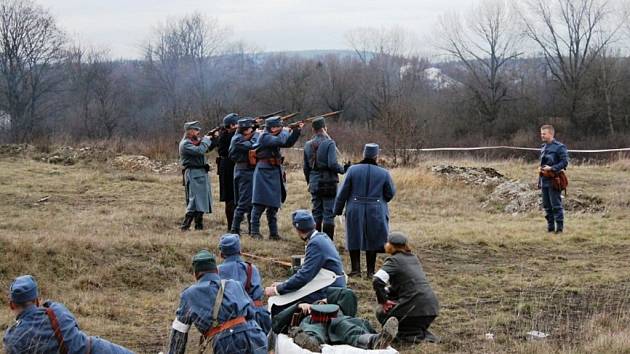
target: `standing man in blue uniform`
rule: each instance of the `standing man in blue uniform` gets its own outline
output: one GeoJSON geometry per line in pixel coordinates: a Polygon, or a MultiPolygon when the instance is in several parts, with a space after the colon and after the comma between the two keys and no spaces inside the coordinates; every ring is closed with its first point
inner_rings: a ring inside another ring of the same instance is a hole
{"type": "Polygon", "coordinates": [[[285,176],[282,165],[284,159],[279,149],[293,146],[299,139],[304,122],[300,122],[295,129],[282,128],[282,119],[278,116],[265,119],[265,129],[254,146],[257,162],[254,174],[253,185],[253,205],[251,227],[251,237],[258,239],[262,239],[260,232],[260,219],[265,209],[270,233],[269,240],[282,240],[278,233],[277,212],[286,198],[285,176]]]}
{"type": "Polygon", "coordinates": [[[271,316],[265,307],[262,300],[263,294],[262,280],[258,268],[249,262],[242,261],[241,252],[241,248],[239,235],[235,234],[226,234],[221,237],[219,245],[221,256],[224,260],[223,263],[218,266],[219,270],[219,274],[222,279],[231,279],[240,282],[243,287],[250,298],[256,314],[256,321],[266,334],[271,330],[271,316]]]}
{"type": "Polygon", "coordinates": [[[31,275],[24,275],[16,278],[10,286],[10,298],[9,303],[11,310],[16,314],[16,322],[6,330],[3,340],[4,347],[7,354],[51,354],[55,353],[68,354],[82,354],[86,353],[99,354],[132,354],[132,351],[97,337],[89,336],[80,330],[76,319],[66,307],[59,303],[49,301],[40,306],[37,283],[31,275]]]}
{"type": "Polygon", "coordinates": [[[554,139],[555,131],[553,125],[543,125],[540,130],[541,136],[543,143],[541,150],[540,165],[539,187],[541,188],[543,205],[547,222],[547,228],[548,232],[562,233],[564,225],[564,216],[561,195],[561,190],[554,188],[552,184],[553,178],[549,177],[565,169],[568,165],[568,152],[565,145],[554,139]]]}
{"type": "Polygon", "coordinates": [[[324,299],[327,295],[326,290],[330,287],[346,287],[346,279],[341,258],[331,239],[325,233],[315,231],[315,222],[311,214],[305,210],[298,210],[291,214],[293,225],[301,240],[306,241],[305,256],[301,268],[286,281],[279,283],[275,283],[269,287],[265,288],[265,295],[275,297],[270,299],[272,316],[295,303],[313,303],[318,300],[324,299]]]}
{"type": "Polygon", "coordinates": [[[223,118],[223,128],[218,136],[217,149],[218,154],[217,161],[217,174],[219,177],[220,197],[220,201],[224,202],[227,227],[228,232],[231,228],[234,214],[235,191],[233,182],[234,176],[234,170],[235,164],[229,157],[229,150],[232,138],[235,134],[239,117],[236,113],[230,113],[223,118]]]}
{"type": "Polygon", "coordinates": [[[316,224],[316,230],[325,232],[332,239],[334,239],[335,227],[335,216],[333,210],[339,179],[339,174],[343,174],[349,166],[349,162],[346,166],[341,166],[337,161],[337,148],[334,140],[328,135],[324,117],[320,117],[312,120],[312,127],[315,132],[315,136],[304,145],[304,158],[303,169],[306,181],[309,187],[309,192],[311,193],[312,211],[316,224]]]}
{"type": "Polygon", "coordinates": [[[172,328],[169,349],[169,354],[181,354],[185,352],[190,326],[194,325],[202,333],[203,339],[202,346],[211,345],[215,354],[230,354],[234,353],[261,354],[267,354],[267,338],[255,320],[255,314],[249,298],[240,283],[234,280],[223,280],[219,277],[214,254],[206,250],[202,250],[193,257],[192,264],[197,283],[193,284],[182,292],[180,302],[172,328]]]}
{"type": "Polygon", "coordinates": [[[376,256],[378,252],[383,252],[389,229],[389,217],[388,204],[393,198],[395,194],[395,188],[392,178],[387,170],[378,166],[377,161],[379,146],[375,144],[366,144],[364,148],[363,159],[360,163],[352,166],[348,169],[346,176],[337,195],[334,208],[336,215],[341,215],[345,206],[346,232],[346,247],[349,251],[351,260],[351,271],[350,276],[361,276],[360,257],[360,250],[366,251],[367,274],[370,279],[375,271],[376,256]]]}
{"type": "Polygon", "coordinates": [[[254,129],[254,118],[248,118],[239,119],[237,131],[230,144],[229,153],[229,157],[235,163],[234,172],[234,190],[236,206],[230,232],[236,234],[240,234],[240,227],[243,219],[247,216],[248,231],[251,235],[251,221],[252,201],[253,177],[256,165],[249,158],[250,151],[257,140],[259,135],[254,129]]]}
{"type": "Polygon", "coordinates": [[[185,187],[186,207],[186,213],[181,226],[181,231],[188,231],[193,220],[195,221],[195,230],[203,230],[203,214],[212,212],[211,204],[212,200],[211,189],[208,175],[209,167],[205,154],[213,149],[216,145],[213,138],[209,136],[205,136],[201,137],[201,127],[198,121],[186,122],[184,126],[185,134],[179,145],[180,162],[182,166],[183,183],[185,187]]]}

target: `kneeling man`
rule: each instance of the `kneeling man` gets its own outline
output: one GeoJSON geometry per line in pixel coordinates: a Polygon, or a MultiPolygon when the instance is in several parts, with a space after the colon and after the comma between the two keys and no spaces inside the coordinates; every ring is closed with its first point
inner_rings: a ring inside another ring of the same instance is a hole
{"type": "Polygon", "coordinates": [[[297,273],[284,282],[276,283],[269,287],[265,288],[265,295],[270,296],[269,303],[272,316],[294,303],[312,303],[326,297],[326,288],[331,287],[346,287],[346,279],[341,258],[334,244],[327,234],[316,231],[314,219],[310,212],[303,210],[297,210],[292,215],[292,223],[300,238],[306,242],[305,255],[303,264],[297,273]]]}

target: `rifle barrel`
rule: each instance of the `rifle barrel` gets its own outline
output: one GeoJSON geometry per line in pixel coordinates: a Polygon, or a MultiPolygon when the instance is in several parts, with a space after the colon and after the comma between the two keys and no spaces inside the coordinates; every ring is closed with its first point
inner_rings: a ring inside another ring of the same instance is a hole
{"type": "Polygon", "coordinates": [[[263,257],[248,253],[242,252],[241,251],[241,255],[242,255],[249,258],[256,259],[268,262],[279,265],[285,267],[290,268],[293,266],[290,262],[286,262],[282,261],[276,259],[263,257]]]}

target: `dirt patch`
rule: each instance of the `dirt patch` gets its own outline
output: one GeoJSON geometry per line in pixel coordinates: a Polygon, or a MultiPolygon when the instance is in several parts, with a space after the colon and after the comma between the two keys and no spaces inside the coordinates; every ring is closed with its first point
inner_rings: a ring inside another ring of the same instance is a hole
{"type": "MultiPolygon", "coordinates": [[[[541,208],[542,202],[539,190],[535,183],[528,183],[517,180],[512,180],[494,169],[487,167],[466,167],[442,165],[431,167],[432,172],[448,180],[460,182],[472,186],[480,186],[486,188],[491,192],[486,199],[482,202],[482,206],[487,209],[513,214],[535,211],[541,208]]],[[[602,199],[598,197],[589,195],[576,191],[563,196],[565,209],[570,211],[596,213],[604,211],[605,207],[602,199]]]]}

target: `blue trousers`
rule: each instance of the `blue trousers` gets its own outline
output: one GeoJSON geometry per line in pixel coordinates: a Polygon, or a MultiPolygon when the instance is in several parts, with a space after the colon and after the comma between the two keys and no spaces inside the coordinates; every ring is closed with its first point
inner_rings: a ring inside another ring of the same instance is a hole
{"type": "Polygon", "coordinates": [[[329,198],[325,198],[319,197],[312,193],[311,195],[312,207],[312,214],[316,223],[318,224],[331,225],[335,224],[334,220],[335,216],[333,210],[335,201],[334,197],[329,198]]]}
{"type": "Polygon", "coordinates": [[[563,230],[564,220],[564,216],[561,195],[561,191],[559,191],[550,186],[547,187],[543,186],[542,189],[542,195],[543,207],[545,211],[545,217],[547,221],[549,231],[559,230],[563,230]]]}
{"type": "Polygon", "coordinates": [[[251,234],[260,234],[260,221],[262,214],[266,209],[266,214],[270,235],[278,235],[277,214],[278,208],[266,206],[261,204],[254,203],[251,215],[251,234]]]}

